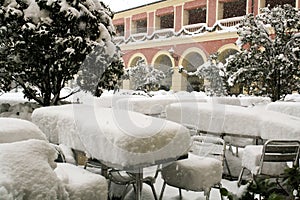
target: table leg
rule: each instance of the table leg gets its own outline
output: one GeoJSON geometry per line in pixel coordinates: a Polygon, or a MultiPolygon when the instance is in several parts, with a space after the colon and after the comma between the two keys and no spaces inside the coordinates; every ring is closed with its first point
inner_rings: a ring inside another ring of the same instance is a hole
{"type": "Polygon", "coordinates": [[[142,193],[143,179],[143,169],[141,168],[139,168],[137,173],[136,174],[136,200],[140,200],[142,199],[141,197],[142,193]]]}

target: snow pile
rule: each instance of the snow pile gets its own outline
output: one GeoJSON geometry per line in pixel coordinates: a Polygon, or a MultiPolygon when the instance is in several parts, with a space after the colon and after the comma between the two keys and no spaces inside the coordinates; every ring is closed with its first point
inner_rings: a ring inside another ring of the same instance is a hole
{"type": "Polygon", "coordinates": [[[300,102],[300,94],[296,93],[292,94],[286,95],[284,101],[289,101],[300,102]]]}
{"type": "Polygon", "coordinates": [[[180,160],[170,164],[163,168],[161,172],[163,178],[167,183],[169,185],[189,190],[196,191],[203,191],[208,192],[210,188],[217,184],[221,182],[223,169],[222,162],[219,160],[214,158],[197,156],[193,154],[189,154],[189,159],[180,160]]]}
{"type": "Polygon", "coordinates": [[[85,105],[74,104],[72,105],[56,106],[41,108],[34,110],[32,117],[33,121],[46,133],[49,138],[57,138],[59,143],[64,144],[69,147],[87,152],[91,156],[100,160],[110,166],[114,166],[122,168],[135,167],[143,165],[150,165],[162,160],[169,159],[173,159],[185,153],[189,146],[190,142],[190,138],[188,130],[179,124],[169,121],[144,115],[139,113],[128,111],[106,108],[102,108],[85,105]]]}
{"type": "Polygon", "coordinates": [[[0,144],[0,195],[1,199],[69,199],[68,194],[60,181],[57,177],[53,170],[56,166],[55,160],[57,155],[55,150],[45,141],[33,139],[19,142],[0,144]]]}
{"type": "Polygon", "coordinates": [[[197,128],[202,131],[214,132],[219,134],[224,133],[239,136],[243,135],[249,137],[260,137],[266,139],[280,139],[287,138],[295,139],[300,138],[300,118],[295,117],[280,113],[263,109],[259,109],[247,108],[238,106],[204,103],[176,103],[168,106],[166,110],[167,115],[167,119],[186,125],[197,128]]]}
{"type": "MultiPolygon", "coordinates": [[[[43,131],[47,138],[51,143],[64,144],[75,149],[81,150],[85,149],[80,139],[78,134],[75,134],[78,132],[76,124],[74,120],[73,104],[69,105],[45,107],[35,109],[32,115],[32,122],[36,124],[43,131]]],[[[90,118],[92,116],[86,116],[85,120],[90,118]]],[[[75,104],[74,104],[74,106],[80,106],[75,104]]]]}
{"type": "Polygon", "coordinates": [[[107,180],[103,176],[95,174],[71,164],[67,163],[58,163],[56,169],[54,170],[58,177],[63,183],[69,195],[70,199],[93,200],[106,200],[108,193],[108,187],[107,180]]]}
{"type": "Polygon", "coordinates": [[[191,102],[189,101],[196,102],[206,102],[206,99],[201,97],[199,98],[194,97],[196,96],[187,97],[189,96],[177,96],[173,95],[175,96],[165,96],[167,97],[162,96],[158,96],[150,98],[133,98],[121,99],[116,102],[115,108],[133,111],[142,113],[150,115],[161,114],[165,112],[165,107],[170,104],[172,103],[181,102],[191,102]]]}
{"type": "Polygon", "coordinates": [[[278,102],[273,102],[269,104],[266,106],[266,110],[270,110],[283,113],[286,114],[298,117],[300,118],[300,101],[298,102],[284,102],[276,101],[278,102]]]}
{"type": "Polygon", "coordinates": [[[34,124],[26,120],[17,119],[13,118],[0,118],[0,143],[7,143],[25,140],[32,139],[47,140],[46,137],[42,131],[34,124]]]}
{"type": "Polygon", "coordinates": [[[271,102],[271,99],[268,97],[249,96],[240,95],[239,98],[241,107],[242,106],[248,107],[250,106],[263,105],[267,104],[271,102]]]}

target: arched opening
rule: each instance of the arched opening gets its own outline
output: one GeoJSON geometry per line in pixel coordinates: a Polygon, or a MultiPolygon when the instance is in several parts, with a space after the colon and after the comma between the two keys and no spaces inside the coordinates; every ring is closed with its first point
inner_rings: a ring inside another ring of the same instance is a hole
{"type": "Polygon", "coordinates": [[[227,49],[219,53],[218,58],[218,60],[224,64],[226,63],[226,59],[231,55],[233,55],[237,53],[239,51],[235,49],[227,49]]]}
{"type": "Polygon", "coordinates": [[[136,66],[138,61],[144,58],[140,57],[142,56],[137,56],[133,58],[129,64],[128,68],[129,67],[133,67],[136,66]]]}
{"type": "MultiPolygon", "coordinates": [[[[199,66],[200,66],[204,63],[204,59],[203,58],[199,53],[195,52],[191,52],[186,55],[182,62],[182,66],[189,72],[195,72],[199,66]]],[[[193,91],[203,91],[204,87],[203,89],[204,80],[195,75],[193,76],[189,76],[185,75],[187,80],[187,86],[186,90],[190,92],[193,91]]]]}
{"type": "Polygon", "coordinates": [[[160,70],[164,72],[166,76],[166,77],[161,83],[161,88],[159,89],[169,90],[171,90],[170,89],[172,85],[172,74],[170,73],[172,66],[172,62],[169,56],[165,55],[159,55],[154,62],[154,66],[155,68],[160,70]]]}

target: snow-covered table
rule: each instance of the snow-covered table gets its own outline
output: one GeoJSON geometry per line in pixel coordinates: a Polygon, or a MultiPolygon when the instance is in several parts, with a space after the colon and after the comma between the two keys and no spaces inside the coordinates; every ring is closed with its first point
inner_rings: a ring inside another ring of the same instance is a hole
{"type": "Polygon", "coordinates": [[[282,101],[276,101],[278,102],[273,102],[268,104],[266,107],[267,110],[270,110],[279,112],[294,116],[299,117],[300,117],[300,102],[296,102],[282,101]]]}
{"type": "Polygon", "coordinates": [[[201,131],[223,135],[228,135],[232,136],[269,139],[300,139],[300,118],[273,111],[255,108],[247,108],[238,106],[204,103],[177,103],[167,106],[166,113],[167,114],[166,118],[172,121],[196,128],[201,131]]]}
{"type": "Polygon", "coordinates": [[[130,111],[107,108],[101,108],[88,105],[73,104],[71,105],[55,106],[36,109],[32,115],[32,121],[38,125],[42,131],[44,131],[49,139],[54,138],[60,143],[64,144],[72,148],[84,151],[104,164],[110,167],[129,170],[137,170],[138,174],[137,179],[140,179],[142,173],[141,170],[144,167],[175,160],[180,156],[186,153],[190,145],[190,138],[189,131],[183,126],[177,123],[166,120],[153,117],[130,111]]]}
{"type": "Polygon", "coordinates": [[[13,118],[0,118],[0,143],[9,143],[14,142],[31,139],[46,140],[47,140],[43,132],[34,124],[33,123],[26,120],[19,119],[13,118]]]}
{"type": "Polygon", "coordinates": [[[198,97],[190,95],[191,96],[178,96],[172,95],[174,96],[164,96],[148,98],[126,98],[128,99],[123,98],[116,101],[115,108],[134,111],[148,115],[164,115],[166,106],[172,103],[181,102],[207,102],[206,98],[202,97],[198,97]]]}

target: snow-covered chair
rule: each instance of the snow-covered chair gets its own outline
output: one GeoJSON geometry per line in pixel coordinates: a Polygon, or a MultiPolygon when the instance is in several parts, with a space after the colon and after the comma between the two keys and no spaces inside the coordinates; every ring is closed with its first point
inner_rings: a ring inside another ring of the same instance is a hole
{"type": "Polygon", "coordinates": [[[0,199],[68,199],[68,194],[62,182],[61,182],[53,171],[57,164],[54,161],[57,155],[55,150],[48,142],[43,140],[30,139],[21,141],[8,143],[0,143],[0,150],[0,199]]]}
{"type": "Polygon", "coordinates": [[[225,151],[225,144],[224,140],[218,137],[204,136],[192,136],[192,145],[187,159],[178,160],[163,167],[161,170],[162,177],[164,181],[160,196],[160,199],[162,199],[166,184],[171,186],[179,188],[179,194],[181,199],[181,189],[189,190],[194,191],[204,191],[207,200],[209,196],[211,188],[216,186],[220,188],[223,170],[223,166],[225,151]]]}
{"type": "Polygon", "coordinates": [[[251,174],[253,179],[258,176],[262,176],[270,178],[279,178],[284,171],[287,166],[287,162],[292,162],[294,166],[299,166],[299,162],[300,140],[268,140],[262,145],[250,145],[246,146],[243,153],[242,162],[242,169],[239,176],[238,181],[238,185],[240,187],[243,175],[246,168],[251,174]]]}
{"type": "Polygon", "coordinates": [[[63,183],[69,195],[69,199],[74,199],[95,200],[107,200],[108,190],[108,184],[106,179],[102,176],[88,171],[78,166],[68,163],[57,163],[57,168],[54,170],[58,177],[63,183]]]}

